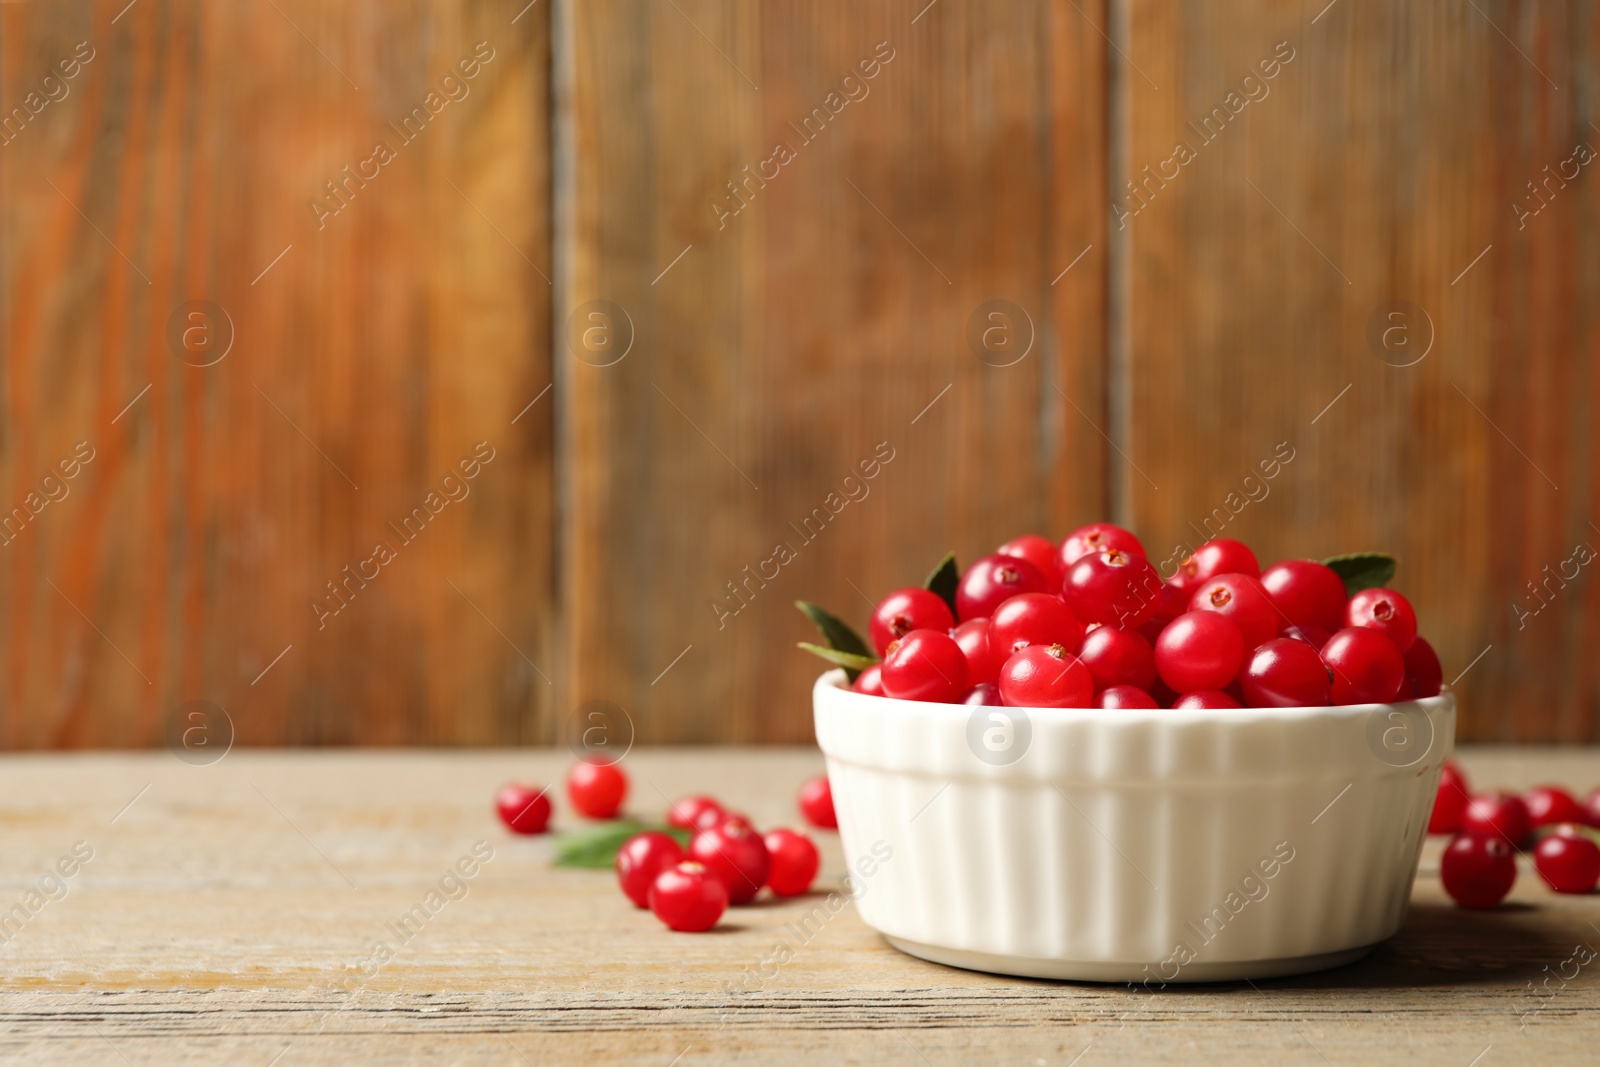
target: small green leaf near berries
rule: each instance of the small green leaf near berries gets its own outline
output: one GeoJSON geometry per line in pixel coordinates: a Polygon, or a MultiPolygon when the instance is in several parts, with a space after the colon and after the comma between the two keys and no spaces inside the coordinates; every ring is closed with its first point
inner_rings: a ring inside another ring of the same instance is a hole
{"type": "Polygon", "coordinates": [[[955,597],[960,577],[960,573],[954,552],[949,552],[929,575],[924,584],[924,588],[936,594],[947,603],[953,615],[957,614],[955,597]]]}
{"type": "Polygon", "coordinates": [[[798,642],[799,647],[833,664],[844,668],[850,681],[854,682],[859,673],[878,661],[876,659],[834,649],[825,648],[808,642],[798,642]]]}
{"type": "Polygon", "coordinates": [[[1344,582],[1347,596],[1351,596],[1365,589],[1388,586],[1395,574],[1398,561],[1397,557],[1387,553],[1375,552],[1366,552],[1333,556],[1324,560],[1324,565],[1335,571],[1344,582]]]}
{"type": "Polygon", "coordinates": [[[803,601],[795,601],[796,606],[816,627],[823,637],[828,648],[864,657],[875,662],[871,648],[851,627],[836,616],[815,604],[803,601]]]}
{"type": "Polygon", "coordinates": [[[690,836],[690,831],[674,827],[644,823],[632,820],[614,820],[593,828],[558,836],[556,840],[556,856],[552,864],[557,867],[585,869],[609,869],[615,865],[617,853],[625,842],[638,834],[648,832],[661,832],[673,837],[682,846],[687,846],[690,836]]]}

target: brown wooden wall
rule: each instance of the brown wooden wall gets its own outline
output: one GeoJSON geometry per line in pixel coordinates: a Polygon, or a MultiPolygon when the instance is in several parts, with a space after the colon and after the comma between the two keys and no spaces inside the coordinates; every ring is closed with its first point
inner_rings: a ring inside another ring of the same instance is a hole
{"type": "Polygon", "coordinates": [[[1600,741],[1599,601],[1589,571],[1514,610],[1584,542],[1598,545],[1594,419],[1600,184],[1574,148],[1600,149],[1596,5],[1493,2],[1159,3],[1152,0],[755,4],[675,0],[200,3],[0,4],[0,106],[24,108],[0,149],[4,224],[0,508],[24,508],[0,554],[0,747],[157,745],[175,708],[197,698],[226,707],[242,744],[462,744],[572,741],[591,699],[614,701],[641,742],[806,741],[813,662],[792,648],[806,628],[790,602],[805,596],[861,621],[873,595],[919,579],[947,548],[970,560],[1018,531],[1052,533],[1107,515],[1133,525],[1158,554],[1222,531],[1277,557],[1385,547],[1403,556],[1400,578],[1463,693],[1464,736],[1600,741]],[[212,366],[182,339],[193,301],[233,346],[212,366]]]}

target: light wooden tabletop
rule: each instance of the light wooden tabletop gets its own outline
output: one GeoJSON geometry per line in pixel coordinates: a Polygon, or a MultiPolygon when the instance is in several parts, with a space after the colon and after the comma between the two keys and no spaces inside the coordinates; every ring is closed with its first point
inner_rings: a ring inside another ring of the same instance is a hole
{"type": "MultiPolygon", "coordinates": [[[[1406,929],[1359,964],[1307,978],[1134,993],[1126,988],[1019,980],[943,968],[897,953],[845,907],[808,936],[793,924],[823,897],[735,909],[711,935],[674,935],[621,898],[609,873],[552,869],[549,838],[512,838],[493,816],[491,794],[502,781],[557,778],[571,758],[564,752],[233,752],[212,767],[187,766],[168,754],[0,757],[0,910],[22,905],[27,919],[0,928],[0,1062],[37,1064],[527,1064],[612,1059],[659,1067],[731,1061],[902,1064],[1310,1063],[1413,1062],[1485,1067],[1514,1062],[1595,1062],[1600,1029],[1600,963],[1571,964],[1600,946],[1600,898],[1555,897],[1525,867],[1509,905],[1489,914],[1458,911],[1441,895],[1431,843],[1406,929]],[[402,929],[399,920],[420,903],[427,918],[402,929]],[[441,880],[465,858],[473,877],[441,880]]],[[[708,790],[767,826],[798,824],[792,794],[822,763],[810,750],[634,750],[630,808],[655,818],[671,796],[708,790]]],[[[1586,789],[1600,780],[1600,751],[1478,749],[1460,757],[1476,785],[1523,787],[1546,780],[1586,789]]],[[[820,889],[836,886],[844,868],[836,835],[816,833],[825,855],[820,889]]]]}

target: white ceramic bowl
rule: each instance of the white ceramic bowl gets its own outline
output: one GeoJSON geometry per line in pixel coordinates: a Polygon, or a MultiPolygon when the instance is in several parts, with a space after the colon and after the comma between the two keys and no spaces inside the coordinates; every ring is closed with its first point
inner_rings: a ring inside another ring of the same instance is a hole
{"type": "Polygon", "coordinates": [[[1442,765],[1454,748],[1454,695],[1389,705],[1210,711],[982,708],[895,700],[850,692],[843,671],[830,671],[814,685],[815,734],[824,753],[859,913],[898,948],[929,960],[965,968],[1036,977],[1149,984],[1270,977],[1331,967],[1357,958],[1402,926],[1442,765]]]}

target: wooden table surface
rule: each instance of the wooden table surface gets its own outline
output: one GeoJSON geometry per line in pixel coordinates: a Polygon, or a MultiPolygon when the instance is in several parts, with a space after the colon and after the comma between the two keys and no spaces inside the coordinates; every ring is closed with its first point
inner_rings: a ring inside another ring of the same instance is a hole
{"type": "MultiPolygon", "coordinates": [[[[1595,1062],[1600,1023],[1600,964],[1573,965],[1600,946],[1600,898],[1555,897],[1525,867],[1509,905],[1489,914],[1459,912],[1441,894],[1431,842],[1406,928],[1360,964],[1296,979],[1136,993],[1126,988],[1023,980],[952,970],[899,954],[844,907],[806,941],[790,925],[822,897],[737,909],[710,935],[674,935],[621,898],[609,873],[552,869],[549,838],[513,838],[498,824],[489,801],[508,778],[551,780],[570,762],[564,751],[235,752],[211,767],[192,767],[161,753],[0,757],[0,910],[22,904],[27,921],[0,930],[0,1062],[38,1064],[527,1064],[612,1059],[659,1067],[717,1062],[1082,1064],[1141,1062],[1244,1064],[1414,1062],[1486,1067],[1514,1062],[1595,1062]],[[427,917],[402,934],[398,921],[418,903],[427,917]],[[464,857],[474,877],[439,885],[464,857]],[[780,943],[793,957],[773,962],[780,943]]],[[[815,750],[635,750],[630,808],[656,816],[669,796],[709,790],[767,825],[794,824],[793,790],[822,765],[815,750]]],[[[1523,787],[1548,780],[1586,789],[1600,779],[1600,751],[1467,749],[1461,758],[1475,785],[1523,787]]],[[[821,885],[836,886],[844,865],[836,834],[817,833],[825,857],[821,885]]]]}

